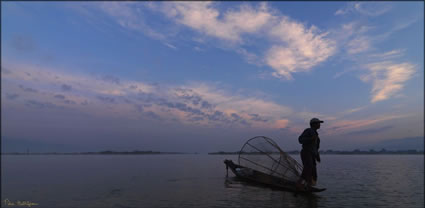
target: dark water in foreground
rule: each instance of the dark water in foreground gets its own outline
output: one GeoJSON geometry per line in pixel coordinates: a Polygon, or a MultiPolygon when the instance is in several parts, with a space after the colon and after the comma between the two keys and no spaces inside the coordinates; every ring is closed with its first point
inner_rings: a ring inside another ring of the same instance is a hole
{"type": "MultiPolygon", "coordinates": [[[[2,207],[13,207],[5,205],[4,200],[7,199],[12,202],[19,200],[37,203],[36,208],[47,207],[189,207],[197,208],[204,207],[359,207],[424,207],[424,155],[322,155],[322,163],[318,164],[319,181],[318,186],[329,189],[314,195],[306,196],[254,186],[233,180],[233,173],[229,172],[230,179],[226,180],[226,170],[222,160],[226,158],[237,162],[237,156],[230,155],[68,155],[2,155],[2,174],[2,207]]],[[[298,160],[299,155],[291,155],[298,160]]]]}

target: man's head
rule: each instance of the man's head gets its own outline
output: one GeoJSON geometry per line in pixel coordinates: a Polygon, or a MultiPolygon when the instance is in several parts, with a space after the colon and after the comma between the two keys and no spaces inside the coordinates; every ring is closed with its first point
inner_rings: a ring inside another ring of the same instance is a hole
{"type": "Polygon", "coordinates": [[[312,118],[310,121],[310,127],[314,129],[320,129],[320,123],[322,123],[325,121],[322,121],[317,118],[312,118]]]}

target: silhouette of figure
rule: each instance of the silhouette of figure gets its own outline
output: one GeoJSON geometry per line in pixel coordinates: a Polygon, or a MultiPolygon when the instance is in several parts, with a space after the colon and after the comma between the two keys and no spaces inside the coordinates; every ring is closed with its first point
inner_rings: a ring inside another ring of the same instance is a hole
{"type": "Polygon", "coordinates": [[[298,139],[299,143],[302,144],[302,149],[300,153],[303,165],[303,170],[300,178],[297,183],[297,188],[301,189],[305,187],[302,184],[302,180],[305,180],[307,188],[315,185],[317,180],[317,176],[316,161],[320,162],[319,148],[320,144],[320,139],[316,130],[320,129],[320,124],[325,122],[313,117],[310,121],[310,128],[305,129],[298,139]]]}

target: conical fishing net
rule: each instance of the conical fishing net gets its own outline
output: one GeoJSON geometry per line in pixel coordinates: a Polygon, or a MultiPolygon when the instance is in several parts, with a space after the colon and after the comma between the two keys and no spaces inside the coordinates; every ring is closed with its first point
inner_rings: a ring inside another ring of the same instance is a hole
{"type": "Polygon", "coordinates": [[[282,178],[286,180],[296,182],[299,178],[302,170],[302,166],[295,160],[286,153],[282,151],[276,143],[272,139],[262,136],[257,136],[247,141],[243,146],[239,154],[239,165],[250,168],[263,173],[274,176],[282,178]]]}

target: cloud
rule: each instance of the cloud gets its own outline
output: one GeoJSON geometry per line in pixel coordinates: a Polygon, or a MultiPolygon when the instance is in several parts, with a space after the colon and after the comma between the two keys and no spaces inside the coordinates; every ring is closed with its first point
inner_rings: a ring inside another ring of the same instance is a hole
{"type": "Polygon", "coordinates": [[[386,13],[392,9],[392,6],[387,3],[383,2],[361,2],[363,3],[358,2],[354,4],[354,9],[361,14],[369,16],[378,16],[382,15],[386,13]]]}
{"type": "Polygon", "coordinates": [[[19,89],[20,88],[26,92],[35,93],[37,93],[39,91],[37,90],[29,87],[25,87],[21,85],[19,85],[19,89]]]}
{"type": "Polygon", "coordinates": [[[234,50],[239,54],[242,55],[246,62],[250,64],[253,64],[259,66],[263,66],[264,64],[264,60],[258,55],[254,53],[250,52],[247,50],[243,48],[238,48],[234,50]]]}
{"type": "Polygon", "coordinates": [[[301,111],[297,112],[297,117],[302,120],[303,123],[309,123],[310,119],[313,118],[318,118],[326,122],[327,121],[335,120],[336,118],[333,116],[331,116],[323,114],[316,112],[312,112],[304,110],[305,111],[301,111]]]}
{"type": "MultiPolygon", "coordinates": [[[[300,132],[306,127],[308,120],[314,117],[318,117],[326,121],[327,125],[323,130],[324,135],[335,135],[359,131],[374,124],[388,120],[400,118],[400,116],[386,116],[356,120],[342,120],[331,116],[305,111],[294,110],[288,107],[246,92],[235,93],[227,90],[218,84],[194,82],[182,85],[167,85],[159,84],[153,85],[120,78],[120,85],[86,75],[50,69],[46,67],[39,68],[19,65],[18,67],[11,66],[13,73],[6,75],[2,78],[4,82],[3,90],[10,94],[16,92],[12,90],[20,90],[17,83],[27,86],[34,86],[35,80],[44,87],[38,87],[39,91],[36,97],[30,99],[31,94],[24,94],[20,100],[27,100],[23,106],[42,111],[49,109],[66,109],[103,120],[116,120],[124,119],[129,122],[137,123],[146,121],[151,122],[158,122],[162,125],[179,125],[198,128],[214,128],[240,130],[265,131],[274,131],[284,129],[291,134],[300,132]],[[72,84],[72,92],[62,90],[55,76],[61,77],[60,81],[72,84]],[[55,98],[54,95],[63,95],[64,99],[55,98]],[[28,79],[26,72],[31,73],[33,78],[28,79]],[[111,93],[119,90],[121,94],[111,93]]],[[[13,105],[20,109],[22,104],[13,100],[5,100],[6,106],[13,105]]],[[[354,113],[362,108],[352,109],[354,113]]]]}
{"type": "MultiPolygon", "coordinates": [[[[227,50],[231,50],[242,56],[247,62],[259,66],[266,65],[274,69],[273,76],[282,79],[292,79],[292,73],[308,71],[334,54],[334,42],[326,37],[328,33],[320,31],[315,25],[308,27],[279,13],[278,11],[271,8],[264,2],[252,6],[247,4],[225,10],[219,9],[217,2],[168,2],[164,3],[118,2],[108,2],[100,4],[94,8],[103,12],[122,27],[129,31],[139,31],[152,38],[159,40],[169,48],[178,49],[175,45],[171,44],[170,32],[158,32],[152,29],[145,20],[144,13],[151,12],[162,14],[177,25],[178,30],[183,26],[196,32],[201,36],[196,39],[202,39],[205,44],[209,37],[219,41],[223,44],[214,44],[214,46],[227,50]],[[259,52],[253,52],[252,47],[248,50],[247,46],[255,45],[252,40],[256,42],[264,42],[259,52]]],[[[82,14],[89,13],[85,7],[93,4],[85,4],[78,10],[82,14]]],[[[170,23],[162,21],[161,26],[155,28],[165,28],[164,24],[170,23]]],[[[171,36],[176,37],[177,29],[171,36]]]]}
{"type": "MultiPolygon", "coordinates": [[[[73,109],[89,115],[134,119],[152,118],[164,122],[178,122],[186,125],[205,126],[221,126],[227,128],[244,128],[248,126],[252,128],[281,128],[284,123],[280,123],[279,127],[275,124],[280,120],[289,120],[292,110],[288,107],[250,95],[227,92],[217,85],[202,83],[196,83],[177,86],[168,85],[150,84],[128,80],[123,80],[116,77],[112,79],[98,79],[105,76],[91,76],[73,73],[30,65],[19,64],[13,65],[6,64],[14,73],[4,74],[2,78],[5,84],[3,89],[9,94],[16,93],[15,90],[27,89],[26,85],[37,86],[39,92],[35,98],[31,93],[22,97],[30,100],[23,106],[41,109],[53,107],[73,109]],[[63,82],[67,83],[65,88],[63,82]]],[[[9,99],[7,105],[20,105],[9,99]]]]}
{"type": "Polygon", "coordinates": [[[7,98],[12,100],[18,97],[19,97],[19,95],[15,93],[6,93],[6,96],[7,98]]]}
{"type": "Polygon", "coordinates": [[[385,100],[396,95],[404,87],[404,83],[412,77],[415,71],[415,66],[409,63],[403,63],[399,64],[388,61],[383,61],[385,62],[380,62],[368,64],[365,66],[369,73],[361,76],[361,80],[365,82],[373,82],[373,87],[371,91],[372,95],[371,103],[385,100]]]}
{"type": "Polygon", "coordinates": [[[268,8],[267,4],[263,3],[257,8],[246,5],[240,7],[239,10],[229,10],[225,12],[221,12],[217,9],[213,7],[214,3],[208,2],[197,3],[189,2],[170,4],[165,10],[169,17],[179,23],[189,27],[205,35],[217,38],[221,40],[233,42],[235,44],[241,45],[245,44],[244,35],[254,35],[259,32],[264,28],[268,28],[263,32],[268,35],[262,37],[266,40],[273,42],[262,58],[240,46],[233,46],[235,51],[240,54],[246,59],[248,63],[259,65],[266,64],[276,71],[272,74],[276,77],[287,79],[292,79],[291,73],[309,70],[316,65],[324,61],[334,53],[334,42],[324,37],[328,34],[321,32],[314,26],[307,28],[302,24],[290,19],[285,16],[276,14],[268,8]]]}
{"type": "Polygon", "coordinates": [[[149,112],[145,112],[143,115],[143,116],[147,116],[146,117],[158,120],[162,120],[160,119],[162,118],[155,113],[151,111],[147,111],[149,112]]]}
{"type": "MultiPolygon", "coordinates": [[[[395,33],[399,31],[407,28],[415,23],[419,20],[421,19],[421,18],[417,16],[415,17],[411,17],[404,19],[399,20],[394,24],[390,30],[382,34],[376,36],[375,38],[377,41],[381,41],[385,40],[389,37],[395,33]]],[[[423,19],[423,16],[422,18],[423,19]]]]}
{"type": "Polygon", "coordinates": [[[106,103],[114,103],[115,101],[115,99],[111,97],[103,96],[97,96],[98,99],[106,103]]]}
{"type": "Polygon", "coordinates": [[[185,100],[187,100],[191,102],[195,105],[198,105],[202,100],[201,96],[193,92],[191,89],[190,89],[179,88],[175,89],[175,95],[185,100]]]}
{"type": "Polygon", "coordinates": [[[347,13],[349,11],[346,9],[338,9],[335,13],[335,15],[343,15],[347,13]]]}
{"type": "Polygon", "coordinates": [[[213,105],[212,105],[206,101],[202,101],[201,107],[205,109],[209,109],[213,107],[213,105]]]}
{"type": "Polygon", "coordinates": [[[61,89],[64,91],[71,91],[72,90],[72,86],[71,85],[63,84],[62,83],[61,89]]]}
{"type": "Polygon", "coordinates": [[[60,107],[50,102],[42,102],[35,100],[27,100],[25,104],[26,106],[34,108],[58,108],[60,107]]]}
{"type": "Polygon", "coordinates": [[[139,113],[140,111],[140,113],[144,111],[143,108],[144,110],[143,105],[139,104],[134,104],[134,106],[139,113]]]}
{"type": "Polygon", "coordinates": [[[152,20],[145,17],[148,11],[143,7],[149,7],[150,2],[103,2],[99,3],[87,2],[66,4],[66,7],[81,15],[88,24],[104,33],[110,33],[110,28],[118,25],[122,31],[126,32],[126,34],[135,37],[140,34],[147,36],[156,40],[164,41],[173,34],[168,30],[168,27],[161,27],[165,28],[165,32],[160,30],[157,25],[154,24],[152,20]]]}
{"type": "Polygon", "coordinates": [[[326,39],[328,33],[322,32],[315,26],[307,27],[303,24],[290,19],[289,17],[283,16],[278,24],[273,27],[270,32],[270,35],[274,38],[281,41],[291,49],[300,55],[306,58],[324,59],[332,53],[333,47],[333,41],[326,39]]]}
{"type": "Polygon", "coordinates": [[[391,32],[395,32],[407,28],[421,19],[419,16],[414,16],[416,17],[410,17],[406,19],[398,20],[400,21],[396,22],[394,26],[391,30],[391,32]]]}
{"type": "Polygon", "coordinates": [[[63,99],[61,100],[65,99],[65,96],[63,95],[57,94],[59,95],[55,95],[54,97],[59,99],[63,99]]]}
{"type": "Polygon", "coordinates": [[[229,93],[219,89],[218,86],[213,85],[209,85],[201,83],[194,83],[186,86],[189,88],[195,93],[202,95],[203,99],[207,101],[218,109],[220,109],[224,112],[236,111],[243,112],[250,112],[247,116],[251,117],[249,114],[257,114],[264,117],[275,117],[276,115],[287,116],[292,113],[292,109],[286,106],[280,105],[276,103],[258,98],[250,96],[237,95],[229,93]]]}
{"type": "Polygon", "coordinates": [[[362,106],[360,107],[349,109],[340,113],[342,116],[343,116],[357,112],[361,111],[367,108],[367,106],[362,106]]]}
{"type": "Polygon", "coordinates": [[[372,125],[386,121],[406,117],[406,115],[385,115],[387,116],[370,117],[370,118],[355,120],[351,120],[339,119],[327,124],[327,126],[323,131],[325,135],[335,135],[346,134],[347,132],[351,132],[364,131],[362,130],[353,131],[353,130],[360,129],[364,127],[369,127],[372,125]]]}
{"type": "Polygon", "coordinates": [[[223,124],[240,124],[245,126],[250,124],[242,117],[236,113],[236,111],[231,110],[227,113],[221,112],[223,111],[216,110],[215,105],[211,105],[200,96],[188,95],[188,91],[189,92],[196,94],[190,89],[177,88],[170,91],[180,92],[178,93],[184,92],[184,94],[177,94],[177,96],[173,96],[173,93],[165,97],[160,97],[159,95],[151,94],[146,95],[148,96],[139,97],[139,100],[143,100],[145,102],[151,103],[161,107],[165,107],[166,111],[176,114],[180,121],[186,122],[195,121],[214,122],[212,123],[204,123],[208,125],[214,124],[221,125],[215,121],[219,121],[223,124]],[[202,101],[202,104],[199,103],[202,101]]]}
{"type": "Polygon", "coordinates": [[[203,111],[207,113],[207,119],[213,121],[220,121],[220,123],[227,123],[232,124],[236,122],[243,126],[250,126],[253,128],[277,128],[275,124],[275,120],[281,120],[281,117],[287,118],[291,115],[292,111],[290,108],[268,101],[249,96],[235,95],[230,94],[219,89],[213,85],[208,85],[200,83],[195,83],[185,86],[191,89],[191,92],[197,94],[202,95],[202,99],[205,100],[213,106],[203,111]]]}
{"type": "Polygon", "coordinates": [[[150,37],[158,40],[162,40],[166,39],[166,35],[162,34],[151,27],[145,22],[143,15],[142,8],[137,6],[141,4],[138,4],[131,2],[104,2],[99,5],[99,9],[113,18],[114,21],[122,27],[133,31],[137,31],[142,33],[150,37]]]}
{"type": "Polygon", "coordinates": [[[394,27],[390,29],[390,31],[379,34],[369,35],[367,34],[370,30],[376,28],[372,26],[363,25],[359,22],[352,22],[347,24],[343,24],[341,29],[333,32],[334,38],[338,40],[339,44],[347,53],[345,56],[343,53],[343,58],[347,59],[355,63],[357,66],[348,67],[341,71],[337,72],[334,76],[334,79],[348,72],[355,71],[360,71],[365,68],[367,72],[360,75],[360,79],[364,82],[371,82],[373,85],[371,92],[371,102],[374,103],[394,97],[400,96],[399,92],[403,89],[405,83],[414,75],[416,66],[407,62],[400,62],[399,58],[404,56],[406,49],[395,49],[383,52],[375,52],[378,50],[372,44],[382,41],[394,31],[394,27]]]}
{"type": "Polygon", "coordinates": [[[162,106],[165,106],[169,108],[174,108],[179,110],[185,112],[192,114],[199,115],[203,115],[204,113],[200,110],[196,108],[193,108],[189,106],[184,103],[176,102],[172,102],[165,101],[157,103],[162,106]]]}
{"type": "Polygon", "coordinates": [[[118,77],[111,75],[105,75],[100,78],[104,81],[116,84],[120,84],[120,79],[118,77]]]}
{"type": "Polygon", "coordinates": [[[355,131],[353,131],[346,134],[348,135],[357,135],[355,136],[359,135],[372,134],[382,132],[390,129],[394,127],[392,126],[382,126],[384,127],[375,128],[371,128],[363,130],[355,131]]]}
{"type": "Polygon", "coordinates": [[[196,46],[192,48],[195,49],[193,50],[200,52],[202,52],[206,50],[200,47],[196,46]]]}
{"type": "Polygon", "coordinates": [[[259,31],[273,16],[268,11],[266,4],[261,4],[259,8],[255,9],[248,5],[244,5],[239,8],[239,10],[230,11],[220,14],[219,10],[214,7],[214,2],[174,2],[165,5],[162,11],[170,18],[171,18],[178,23],[189,27],[203,34],[224,40],[239,43],[243,42],[241,36],[245,33],[254,33],[259,31]]]}
{"type": "Polygon", "coordinates": [[[76,102],[71,100],[64,100],[64,103],[73,105],[77,103],[76,102]]]}
{"type": "Polygon", "coordinates": [[[269,121],[267,119],[263,118],[257,114],[248,114],[251,116],[251,120],[265,122],[269,121]]]}
{"type": "Polygon", "coordinates": [[[403,56],[404,55],[406,50],[404,49],[395,49],[397,50],[393,50],[386,52],[382,53],[378,53],[372,54],[370,56],[371,58],[376,59],[385,60],[398,58],[403,56]]]}
{"type": "Polygon", "coordinates": [[[168,43],[165,43],[163,44],[170,48],[176,50],[177,50],[177,47],[173,45],[168,43]]]}
{"type": "Polygon", "coordinates": [[[357,13],[362,15],[371,16],[379,16],[384,14],[388,12],[392,9],[391,5],[385,2],[349,2],[346,7],[339,9],[335,12],[335,15],[345,15],[351,13],[357,13]]]}
{"type": "Polygon", "coordinates": [[[360,36],[364,36],[365,34],[366,33],[375,28],[366,24],[362,23],[358,21],[352,21],[350,22],[344,23],[340,25],[340,27],[335,28],[331,30],[330,31],[330,35],[338,44],[338,46],[346,44],[349,40],[353,39],[360,36]]]}
{"type": "Polygon", "coordinates": [[[373,44],[377,40],[376,36],[368,35],[373,31],[377,29],[375,26],[371,26],[360,21],[352,21],[350,22],[341,24],[341,26],[336,28],[329,31],[329,37],[334,41],[335,45],[335,49],[334,54],[337,54],[337,56],[340,56],[339,60],[351,60],[355,59],[360,55],[367,53],[374,49],[373,44]]]}
{"type": "Polygon", "coordinates": [[[289,26],[284,23],[272,32],[273,36],[280,37],[285,44],[272,46],[267,52],[265,58],[265,62],[276,71],[272,74],[276,77],[290,80],[293,79],[292,73],[309,71],[311,68],[324,61],[334,53],[334,47],[332,41],[322,38],[327,34],[316,34],[312,31],[316,30],[312,27],[308,31],[303,25],[295,23],[289,23],[289,26]]]}
{"type": "Polygon", "coordinates": [[[217,111],[216,110],[213,114],[209,115],[208,114],[208,119],[214,121],[225,121],[226,119],[226,118],[223,112],[217,111]]]}
{"type": "Polygon", "coordinates": [[[348,54],[355,54],[367,51],[368,50],[371,48],[370,39],[365,36],[359,36],[349,41],[347,45],[348,54]]]}
{"type": "Polygon", "coordinates": [[[287,119],[283,120],[279,120],[275,121],[274,126],[275,128],[280,129],[286,128],[288,126],[289,120],[285,120],[287,119]]]}

